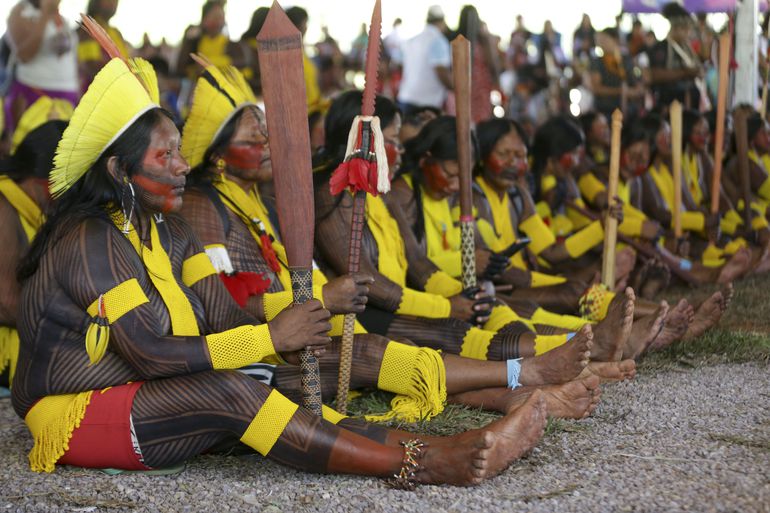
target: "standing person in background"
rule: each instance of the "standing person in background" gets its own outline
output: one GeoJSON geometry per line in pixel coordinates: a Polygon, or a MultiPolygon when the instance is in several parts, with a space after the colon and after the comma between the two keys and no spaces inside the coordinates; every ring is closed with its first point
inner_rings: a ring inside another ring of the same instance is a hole
{"type": "MultiPolygon", "coordinates": [[[[81,90],[85,91],[95,75],[109,59],[98,43],[81,29],[78,33],[80,41],[78,45],[78,59],[80,66],[81,90]]],[[[115,14],[118,6],[118,0],[89,0],[86,13],[94,19],[109,35],[124,56],[130,56],[130,49],[119,30],[108,23],[115,14]]]]}
{"type": "Polygon", "coordinates": [[[368,32],[366,23],[362,23],[358,34],[351,44],[351,49],[348,55],[348,69],[359,71],[363,70],[364,61],[368,42],[368,32]]]}
{"type": "Polygon", "coordinates": [[[256,37],[264,24],[266,18],[269,11],[268,7],[260,7],[254,11],[248,28],[241,36],[240,43],[247,57],[248,72],[243,74],[251,88],[257,96],[261,96],[262,92],[261,87],[261,78],[259,65],[257,44],[256,37]]]}
{"type": "MultiPolygon", "coordinates": [[[[321,95],[318,78],[318,71],[315,65],[303,50],[303,63],[308,113],[319,110],[326,110],[328,103],[321,95]]],[[[295,6],[286,10],[286,14],[295,26],[301,33],[303,40],[307,30],[307,26],[309,18],[307,11],[301,7],[295,6]]]]}
{"type": "Polygon", "coordinates": [[[524,65],[528,62],[527,44],[532,36],[531,32],[525,28],[522,15],[517,15],[516,20],[516,26],[510,37],[509,47],[507,53],[508,63],[516,70],[524,65]]]}
{"type": "Polygon", "coordinates": [[[225,32],[226,23],[225,19],[224,2],[220,0],[209,0],[203,4],[200,25],[188,27],[184,35],[177,61],[176,72],[190,79],[194,79],[198,71],[197,65],[190,56],[191,53],[201,54],[213,64],[219,66],[233,65],[239,68],[243,68],[246,61],[245,53],[239,44],[230,40],[229,36],[225,32]]]}
{"type": "Polygon", "coordinates": [[[580,26],[575,31],[573,37],[573,61],[582,58],[591,58],[594,45],[595,30],[592,25],[590,18],[587,14],[583,14],[580,26]]]}
{"type": "Polygon", "coordinates": [[[626,114],[639,112],[640,102],[645,93],[645,88],[639,79],[641,74],[634,68],[632,58],[621,49],[618,34],[615,28],[609,27],[602,30],[597,36],[597,42],[603,53],[601,57],[596,57],[592,59],[590,70],[592,90],[595,98],[595,108],[609,119],[616,108],[621,108],[626,114]]]}
{"type": "Polygon", "coordinates": [[[67,100],[74,105],[79,98],[79,89],[77,63],[77,37],[70,22],[60,15],[58,9],[60,0],[21,0],[11,11],[7,21],[9,33],[9,41],[16,64],[15,75],[5,99],[5,119],[7,132],[12,133],[23,112],[40,97],[45,96],[67,100]]]}
{"type": "Polygon", "coordinates": [[[693,23],[689,13],[681,5],[671,2],[663,8],[662,14],[669,20],[671,27],[665,40],[659,42],[649,51],[650,57],[650,69],[653,92],[657,106],[666,107],[675,99],[683,103],[686,108],[699,108],[701,94],[695,80],[702,76],[702,68],[699,59],[690,45],[693,23]]]}
{"type": "Polygon", "coordinates": [[[499,66],[497,49],[479,16],[477,9],[471,5],[465,5],[461,11],[458,27],[456,35],[462,35],[471,42],[472,67],[471,102],[471,120],[476,123],[492,117],[492,106],[490,97],[492,90],[499,90],[499,66]]]}
{"type": "Polygon", "coordinates": [[[425,29],[419,34],[405,42],[403,49],[403,75],[398,97],[398,101],[403,112],[407,116],[415,109],[421,106],[426,106],[442,108],[448,91],[452,89],[452,77],[450,72],[451,60],[450,46],[444,34],[446,27],[443,10],[440,6],[434,5],[429,8],[425,29]]]}

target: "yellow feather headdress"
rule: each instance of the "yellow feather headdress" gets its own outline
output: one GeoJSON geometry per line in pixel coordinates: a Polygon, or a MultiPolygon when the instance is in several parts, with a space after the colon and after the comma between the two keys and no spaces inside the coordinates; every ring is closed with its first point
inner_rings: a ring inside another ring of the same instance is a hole
{"type": "Polygon", "coordinates": [[[92,19],[83,16],[83,26],[99,42],[112,58],[98,73],[77,106],[57,148],[49,185],[52,196],[59,197],[83,176],[94,164],[108,147],[116,140],[144,113],[154,108],[159,108],[159,92],[155,71],[149,63],[142,59],[128,59],[123,56],[106,33],[92,19]]]}
{"type": "Polygon", "coordinates": [[[201,164],[205,153],[224,127],[240,110],[257,102],[256,97],[240,71],[233,66],[217,67],[197,56],[193,56],[205,69],[197,81],[193,96],[192,106],[183,130],[181,153],[193,169],[201,164]]]}
{"type": "Polygon", "coordinates": [[[35,101],[22,115],[12,137],[10,153],[13,155],[19,146],[30,133],[48,121],[58,120],[67,121],[71,118],[73,111],[73,106],[69,101],[61,99],[56,99],[46,96],[42,96],[35,101]]]}

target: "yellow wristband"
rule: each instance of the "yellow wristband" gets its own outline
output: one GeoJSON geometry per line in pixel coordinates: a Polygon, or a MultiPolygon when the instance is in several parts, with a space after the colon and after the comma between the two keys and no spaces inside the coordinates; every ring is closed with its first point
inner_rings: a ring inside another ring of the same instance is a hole
{"type": "Polygon", "coordinates": [[[600,221],[595,221],[583,229],[572,235],[565,240],[565,248],[568,254],[573,258],[578,258],[588,251],[602,242],[604,238],[604,231],[600,221]]]}
{"type": "Polygon", "coordinates": [[[585,173],[578,181],[578,186],[581,193],[590,203],[593,203],[598,194],[605,191],[606,189],[605,185],[592,174],[594,173],[585,173]]]}
{"type": "Polygon", "coordinates": [[[486,360],[489,346],[495,334],[495,332],[480,329],[476,327],[471,327],[466,333],[463,339],[460,356],[480,360],[486,360]]]}
{"type": "Polygon", "coordinates": [[[545,249],[555,243],[556,239],[552,232],[539,215],[535,214],[522,221],[519,225],[520,230],[528,236],[531,240],[528,247],[535,255],[539,254],[545,249]]]}
{"type": "MultiPolygon", "coordinates": [[[[293,300],[293,295],[292,291],[280,291],[282,292],[269,293],[263,294],[263,305],[266,321],[268,322],[272,320],[282,311],[292,304],[293,300]]],[[[322,285],[314,284],[313,287],[313,297],[323,303],[322,285]]]]}
{"type": "Polygon", "coordinates": [[[434,294],[442,296],[446,298],[459,294],[463,289],[461,282],[453,278],[444,272],[440,270],[435,272],[430,276],[425,285],[425,291],[431,294],[434,294]]]}
{"type": "Polygon", "coordinates": [[[248,325],[235,328],[219,333],[208,335],[205,338],[212,364],[213,369],[237,369],[251,364],[260,362],[277,364],[284,362],[278,355],[273,344],[267,323],[261,325],[248,325]]]}
{"type": "MultiPolygon", "coordinates": [[[[703,231],[705,227],[705,217],[702,212],[690,211],[681,212],[681,224],[683,230],[699,232],[703,231]]],[[[672,217],[672,228],[673,226],[673,215],[672,217]]]]}
{"type": "Polygon", "coordinates": [[[401,302],[396,312],[397,314],[428,318],[446,318],[450,316],[451,310],[451,304],[448,299],[438,295],[416,291],[405,287],[402,291],[402,297],[401,302]]]}

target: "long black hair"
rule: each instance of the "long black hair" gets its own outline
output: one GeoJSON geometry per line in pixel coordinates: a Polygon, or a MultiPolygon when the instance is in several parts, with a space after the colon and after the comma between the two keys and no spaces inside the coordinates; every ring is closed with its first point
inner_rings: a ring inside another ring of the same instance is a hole
{"type": "MultiPolygon", "coordinates": [[[[641,121],[641,126],[646,134],[648,142],[650,146],[650,162],[654,161],[658,153],[656,139],[657,134],[663,127],[666,121],[659,114],[651,113],[645,116],[641,121]]],[[[627,148],[631,144],[627,144],[622,147],[627,148]]]]}
{"type": "Polygon", "coordinates": [[[703,113],[694,109],[684,109],[682,115],[682,141],[683,149],[688,145],[694,129],[698,122],[703,119],[706,119],[703,113]]]}
{"type": "Polygon", "coordinates": [[[0,173],[5,174],[17,182],[29,177],[47,179],[52,168],[54,154],[58,143],[68,123],[67,121],[53,120],[45,123],[30,132],[19,145],[11,156],[0,162],[0,173]]]}
{"type": "Polygon", "coordinates": [[[549,119],[536,131],[532,147],[532,155],[533,159],[532,170],[533,179],[532,188],[533,196],[536,200],[540,199],[541,179],[549,158],[557,158],[566,153],[573,151],[585,142],[584,136],[579,126],[572,120],[562,116],[557,116],[549,119]]]}
{"type": "Polygon", "coordinates": [[[515,120],[508,118],[491,118],[478,124],[476,130],[476,135],[478,143],[479,156],[477,160],[477,164],[474,169],[474,174],[480,174],[483,169],[483,164],[489,157],[492,153],[495,146],[502,138],[513,131],[514,131],[525,146],[527,139],[526,134],[520,124],[515,120]]]}
{"type": "Polygon", "coordinates": [[[111,214],[117,212],[125,201],[132,201],[125,185],[111,176],[106,165],[111,157],[117,157],[117,165],[129,178],[142,169],[142,161],[150,142],[153,129],[160,123],[164,116],[173,122],[171,114],[161,108],[154,108],[143,114],[114,142],[106,149],[92,167],[69,189],[53,203],[47,214],[47,219],[34,239],[25,258],[20,263],[17,275],[19,282],[23,282],[36,272],[41,258],[66,234],[72,231],[85,219],[94,217],[108,219],[111,214]]]}
{"type": "MultiPolygon", "coordinates": [[[[332,173],[344,160],[349,132],[355,117],[361,113],[362,92],[358,90],[350,90],[338,96],[332,103],[326,115],[324,122],[324,128],[325,132],[324,145],[313,157],[314,176],[314,188],[327,187],[332,173]]],[[[382,129],[386,129],[400,112],[395,103],[391,100],[383,96],[377,95],[375,99],[375,115],[379,117],[382,129]]],[[[343,198],[343,194],[339,194],[329,211],[320,213],[318,220],[322,220],[329,216],[343,198]]]]}
{"type": "MultiPolygon", "coordinates": [[[[444,115],[432,120],[425,125],[417,136],[407,142],[405,146],[404,164],[396,176],[410,174],[412,178],[413,191],[416,204],[417,216],[413,229],[418,241],[422,241],[425,234],[425,225],[422,204],[422,187],[425,181],[420,163],[421,159],[428,157],[438,160],[458,160],[456,133],[456,117],[444,115]]],[[[472,158],[479,153],[475,149],[476,143],[475,134],[472,134],[472,158]]]]}

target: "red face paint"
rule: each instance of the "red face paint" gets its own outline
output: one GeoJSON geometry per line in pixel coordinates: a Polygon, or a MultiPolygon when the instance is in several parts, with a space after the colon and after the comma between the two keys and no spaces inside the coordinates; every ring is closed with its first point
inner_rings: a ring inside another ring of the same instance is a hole
{"type": "Polygon", "coordinates": [[[697,149],[701,149],[705,148],[708,144],[710,139],[709,135],[699,134],[693,133],[690,138],[691,144],[697,149]]]}
{"type": "Polygon", "coordinates": [[[496,175],[501,175],[507,178],[513,179],[522,177],[528,169],[528,164],[525,158],[514,157],[511,165],[507,165],[499,160],[499,158],[494,155],[490,155],[486,162],[486,167],[496,175]]]}
{"type": "Polygon", "coordinates": [[[422,167],[423,173],[425,177],[426,183],[431,190],[443,193],[449,186],[449,182],[444,173],[439,163],[433,162],[435,163],[426,164],[422,167]]]}
{"type": "Polygon", "coordinates": [[[387,161],[389,166],[394,166],[398,161],[401,152],[399,146],[395,144],[390,142],[385,142],[385,150],[387,157],[387,161]]]}
{"type": "Polygon", "coordinates": [[[490,155],[486,162],[487,168],[495,174],[498,175],[502,174],[506,168],[504,164],[494,155],[490,155]]]}
{"type": "Polygon", "coordinates": [[[173,191],[179,187],[184,187],[184,182],[180,185],[176,185],[159,182],[143,175],[138,174],[132,177],[132,182],[140,187],[147,192],[153,195],[158,196],[163,198],[163,204],[161,208],[161,212],[169,212],[173,206],[173,202],[179,196],[173,191]]]}
{"type": "Polygon", "coordinates": [[[578,165],[578,156],[573,152],[569,152],[562,155],[559,159],[559,163],[562,168],[566,171],[570,171],[578,165]]]}
{"type": "Polygon", "coordinates": [[[260,169],[264,150],[264,144],[250,144],[246,145],[229,145],[224,157],[225,162],[229,165],[236,168],[245,170],[260,169]]]}

